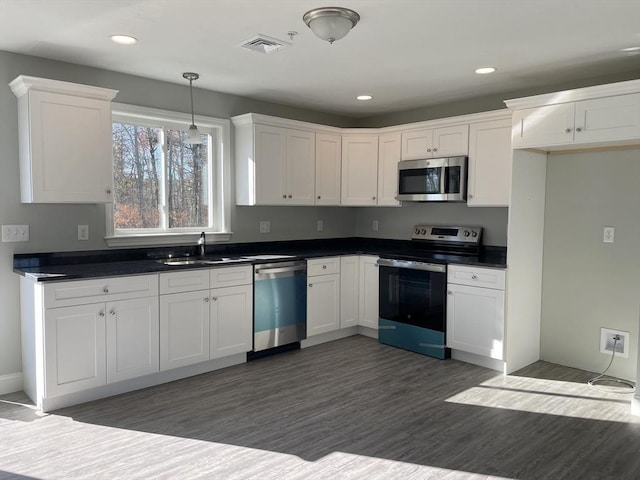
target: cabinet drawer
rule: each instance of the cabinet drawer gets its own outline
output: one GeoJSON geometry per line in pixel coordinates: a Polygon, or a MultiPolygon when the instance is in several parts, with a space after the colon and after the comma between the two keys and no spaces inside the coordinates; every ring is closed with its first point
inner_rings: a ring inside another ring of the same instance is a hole
{"type": "Polygon", "coordinates": [[[121,277],[112,277],[97,279],[73,281],[47,284],[44,289],[45,308],[50,308],[126,299],[153,296],[158,295],[158,274],[121,277]]]}
{"type": "Polygon", "coordinates": [[[505,286],[505,270],[503,269],[472,267],[457,265],[449,265],[448,270],[448,283],[452,283],[464,285],[474,286],[504,290],[505,286]]]}
{"type": "Polygon", "coordinates": [[[320,275],[335,274],[340,273],[340,257],[328,257],[326,258],[313,259],[307,261],[307,276],[315,276],[320,275]]]}
{"type": "Polygon", "coordinates": [[[180,293],[190,291],[205,290],[209,290],[209,283],[210,269],[194,269],[168,273],[164,273],[160,274],[160,294],[180,293]]]}
{"type": "Polygon", "coordinates": [[[253,268],[249,264],[244,266],[224,267],[209,270],[210,272],[210,288],[225,287],[230,286],[251,284],[253,281],[253,268]]]}

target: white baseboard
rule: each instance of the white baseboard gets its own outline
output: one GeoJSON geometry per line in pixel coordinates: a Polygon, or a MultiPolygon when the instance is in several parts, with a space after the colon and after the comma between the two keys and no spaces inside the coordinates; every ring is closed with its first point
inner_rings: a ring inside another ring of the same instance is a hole
{"type": "Polygon", "coordinates": [[[632,398],[631,405],[631,414],[633,415],[640,416],[640,396],[637,392],[632,398]]]}
{"type": "Polygon", "coordinates": [[[301,348],[305,348],[340,339],[344,338],[358,334],[357,326],[336,330],[322,334],[312,336],[306,339],[301,341],[301,348]]]}
{"type": "Polygon", "coordinates": [[[471,353],[458,350],[451,350],[451,358],[457,360],[473,364],[494,370],[505,373],[505,362],[501,360],[498,360],[478,355],[471,353]]]}
{"type": "Polygon", "coordinates": [[[378,339],[378,330],[373,328],[363,326],[359,326],[358,329],[358,333],[361,335],[376,339],[378,339]]]}
{"type": "Polygon", "coordinates": [[[23,389],[23,377],[22,373],[11,373],[13,374],[0,375],[0,395],[22,391],[23,389]]]}

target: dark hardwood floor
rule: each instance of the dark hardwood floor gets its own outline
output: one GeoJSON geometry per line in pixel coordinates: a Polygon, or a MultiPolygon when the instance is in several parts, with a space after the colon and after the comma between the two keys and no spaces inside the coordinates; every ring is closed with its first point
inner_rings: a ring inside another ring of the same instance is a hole
{"type": "Polygon", "coordinates": [[[0,396],[0,478],[73,479],[286,479],[611,479],[636,480],[640,478],[640,418],[629,415],[631,395],[601,391],[585,384],[592,373],[540,362],[510,376],[453,360],[442,361],[379,344],[370,338],[357,336],[302,350],[289,352],[215,372],[41,415],[22,393],[0,396]]]}

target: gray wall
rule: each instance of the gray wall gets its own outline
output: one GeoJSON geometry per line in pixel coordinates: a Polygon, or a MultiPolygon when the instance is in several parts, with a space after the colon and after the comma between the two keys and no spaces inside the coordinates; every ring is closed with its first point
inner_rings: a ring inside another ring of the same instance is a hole
{"type": "Polygon", "coordinates": [[[544,360],[596,372],[604,371],[611,356],[599,353],[600,328],[604,327],[631,332],[629,358],[615,357],[609,374],[635,381],[638,340],[640,297],[640,148],[618,150],[553,154],[548,157],[544,244],[541,343],[541,356],[544,360]],[[603,226],[615,226],[615,243],[603,243],[603,226]]]}
{"type": "Polygon", "coordinates": [[[359,208],[356,217],[356,235],[364,237],[406,239],[410,238],[414,225],[419,223],[439,225],[484,226],[483,244],[497,246],[507,246],[507,228],[508,208],[482,208],[468,207],[464,204],[450,203],[404,203],[402,207],[379,207],[359,208]],[[373,220],[378,220],[378,231],[373,230],[373,220]]]}

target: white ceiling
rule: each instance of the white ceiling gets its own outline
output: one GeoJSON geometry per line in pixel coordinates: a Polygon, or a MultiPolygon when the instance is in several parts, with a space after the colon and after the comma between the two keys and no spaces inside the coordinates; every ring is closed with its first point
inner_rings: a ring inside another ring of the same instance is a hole
{"type": "Polygon", "coordinates": [[[193,71],[201,75],[196,87],[350,116],[360,117],[493,94],[567,82],[640,69],[640,55],[624,54],[621,49],[640,46],[640,0],[347,0],[323,2],[315,0],[0,0],[0,49],[183,84],[182,72],[193,71]],[[301,19],[306,10],[336,4],[358,11],[362,20],[347,36],[331,45],[315,37],[301,19]],[[287,31],[298,31],[290,47],[270,55],[247,52],[236,45],[260,33],[289,42],[287,31]],[[118,46],[108,39],[112,33],[128,33],[140,39],[136,46],[118,46]],[[482,76],[472,73],[476,67],[495,66],[498,72],[482,76]],[[365,92],[375,96],[372,102],[357,102],[354,96],[365,92]]]}

